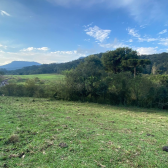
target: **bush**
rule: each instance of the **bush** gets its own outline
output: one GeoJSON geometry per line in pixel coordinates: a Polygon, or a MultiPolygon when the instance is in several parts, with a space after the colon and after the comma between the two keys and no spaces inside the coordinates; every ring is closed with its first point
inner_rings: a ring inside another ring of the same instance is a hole
{"type": "Polygon", "coordinates": [[[117,105],[127,105],[145,107],[155,107],[164,109],[168,109],[168,91],[167,82],[156,82],[152,80],[147,76],[143,76],[139,75],[134,78],[130,72],[124,72],[116,74],[104,74],[101,72],[95,72],[96,76],[91,73],[86,71],[82,71],[83,65],[80,65],[77,70],[72,70],[67,72],[66,81],[63,83],[59,83],[48,85],[39,84],[38,79],[34,80],[28,80],[25,85],[10,84],[0,88],[0,94],[4,94],[7,96],[17,96],[21,97],[22,96],[42,98],[54,98],[58,100],[86,101],[98,103],[103,103],[117,105]],[[88,73],[83,76],[83,72],[88,73]],[[98,73],[102,76],[97,77],[98,73]]]}

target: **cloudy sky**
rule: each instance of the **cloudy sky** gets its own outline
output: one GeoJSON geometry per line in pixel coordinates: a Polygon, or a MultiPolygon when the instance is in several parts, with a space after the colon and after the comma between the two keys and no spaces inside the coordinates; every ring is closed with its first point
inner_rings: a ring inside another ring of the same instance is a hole
{"type": "Polygon", "coordinates": [[[40,63],[65,62],[74,60],[80,57],[96,53],[104,52],[108,50],[113,50],[119,47],[129,47],[137,51],[141,54],[151,54],[155,53],[168,52],[168,13],[167,9],[168,5],[168,0],[0,0],[0,65],[6,64],[12,61],[35,61],[40,63]]]}

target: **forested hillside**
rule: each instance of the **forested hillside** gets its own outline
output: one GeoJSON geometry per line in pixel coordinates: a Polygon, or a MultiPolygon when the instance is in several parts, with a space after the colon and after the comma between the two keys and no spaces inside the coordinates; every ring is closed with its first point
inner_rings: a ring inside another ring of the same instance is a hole
{"type": "MultiPolygon", "coordinates": [[[[45,64],[37,66],[35,65],[16,70],[10,71],[5,71],[6,74],[11,74],[16,75],[21,74],[19,75],[37,74],[41,74],[56,73],[60,73],[65,70],[69,70],[73,68],[73,69],[77,67],[81,62],[84,62],[84,58],[80,58],[80,59],[65,63],[59,63],[45,64]]],[[[167,74],[168,72],[168,53],[164,52],[163,53],[150,55],[143,55],[139,57],[142,59],[149,59],[151,62],[151,64],[146,66],[146,67],[143,71],[143,73],[150,74],[167,74]]],[[[100,54],[94,54],[94,55],[99,57],[100,58],[102,57],[103,53],[98,53],[100,54]]]]}
{"type": "Polygon", "coordinates": [[[147,73],[149,74],[151,72],[153,74],[162,74],[166,73],[167,75],[168,71],[168,53],[164,52],[159,54],[145,55],[140,56],[144,59],[148,59],[152,62],[151,63],[148,67],[147,65],[146,72],[147,73]]]}
{"type": "MultiPolygon", "coordinates": [[[[131,49],[132,48],[118,48],[115,50],[107,52],[102,54],[89,56],[86,58],[63,64],[57,64],[60,66],[56,66],[56,64],[47,65],[41,66],[42,73],[52,72],[52,69],[55,68],[55,72],[59,72],[64,69],[65,79],[60,83],[54,83],[51,85],[45,85],[36,78],[31,80],[27,80],[25,84],[21,84],[11,83],[0,90],[0,93],[6,95],[10,96],[43,97],[51,97],[57,99],[79,101],[84,101],[117,105],[121,104],[124,105],[131,105],[143,107],[147,107],[168,108],[168,80],[167,75],[142,75],[146,66],[150,67],[151,61],[145,57],[138,56],[137,52],[131,49]],[[46,66],[47,68],[43,68],[46,66]]],[[[154,72],[153,67],[152,65],[152,72],[154,72]]],[[[31,66],[29,70],[32,70],[31,66]]]]}
{"type": "MultiPolygon", "coordinates": [[[[25,67],[21,69],[5,72],[7,74],[18,75],[22,75],[37,74],[41,74],[56,73],[60,73],[65,70],[69,70],[73,68],[76,68],[80,63],[84,61],[84,57],[83,57],[76,60],[70,62],[64,63],[60,63],[44,64],[39,66],[33,65],[34,66],[25,67]]],[[[102,53],[98,54],[95,54],[96,57],[97,55],[100,59],[102,55],[102,53]]]]}

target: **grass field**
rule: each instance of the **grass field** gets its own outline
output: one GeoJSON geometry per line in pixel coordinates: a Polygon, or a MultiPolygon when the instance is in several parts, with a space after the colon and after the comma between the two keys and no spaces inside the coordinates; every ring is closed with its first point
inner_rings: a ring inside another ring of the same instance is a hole
{"type": "Polygon", "coordinates": [[[62,82],[64,79],[64,75],[56,74],[35,74],[33,75],[5,75],[5,78],[11,78],[10,82],[11,82],[19,84],[23,84],[27,81],[25,80],[31,79],[40,78],[38,79],[46,84],[48,84],[52,82],[62,82]]]}
{"type": "Polygon", "coordinates": [[[162,147],[168,144],[168,113],[165,111],[161,111],[153,109],[147,109],[128,107],[118,107],[105,105],[101,105],[89,103],[83,103],[60,101],[52,101],[45,99],[22,98],[12,97],[0,97],[0,167],[47,168],[95,168],[99,167],[104,168],[113,168],[148,167],[152,168],[157,167],[164,168],[168,167],[168,153],[162,151],[162,147]]]}

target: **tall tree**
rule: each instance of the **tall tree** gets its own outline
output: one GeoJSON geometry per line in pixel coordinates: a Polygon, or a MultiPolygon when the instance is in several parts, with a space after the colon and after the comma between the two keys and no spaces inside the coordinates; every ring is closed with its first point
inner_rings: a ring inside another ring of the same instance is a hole
{"type": "Polygon", "coordinates": [[[157,70],[156,64],[155,61],[152,67],[151,73],[154,75],[156,74],[157,70]]]}
{"type": "Polygon", "coordinates": [[[123,71],[132,71],[132,66],[134,69],[133,68],[134,74],[134,78],[136,75],[136,70],[138,66],[146,67],[144,66],[150,64],[150,61],[146,59],[138,59],[141,58],[137,55],[137,51],[132,50],[131,48],[125,47],[123,48],[117,48],[116,50],[107,52],[102,56],[102,61],[104,66],[107,71],[112,71],[113,73],[117,73],[123,71]]]}
{"type": "Polygon", "coordinates": [[[150,64],[150,60],[144,59],[127,59],[129,60],[125,60],[121,63],[124,65],[129,67],[133,67],[134,69],[134,79],[136,76],[136,69],[138,66],[142,66],[145,67],[145,66],[150,64]]]}
{"type": "Polygon", "coordinates": [[[117,48],[117,49],[113,51],[109,51],[103,54],[102,59],[103,64],[106,70],[108,71],[112,71],[113,73],[117,73],[122,71],[126,71],[130,69],[129,68],[128,66],[125,66],[121,63],[125,60],[132,59],[138,59],[138,56],[136,51],[132,50],[133,49],[126,47],[122,47],[124,48],[117,48]]]}
{"type": "Polygon", "coordinates": [[[103,71],[103,67],[100,59],[96,56],[93,55],[86,58],[85,58],[84,62],[80,64],[73,70],[69,71],[66,75],[66,80],[68,85],[72,88],[71,90],[80,94],[79,96],[83,97],[84,98],[88,96],[88,95],[95,96],[96,96],[97,87],[99,86],[98,84],[99,82],[100,84],[103,71]]]}

